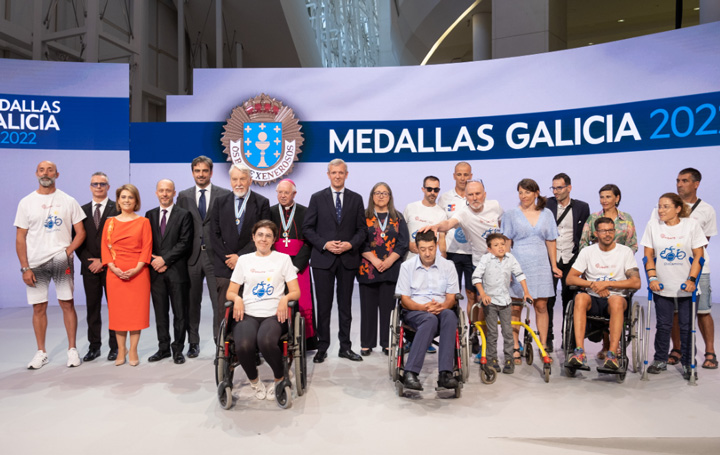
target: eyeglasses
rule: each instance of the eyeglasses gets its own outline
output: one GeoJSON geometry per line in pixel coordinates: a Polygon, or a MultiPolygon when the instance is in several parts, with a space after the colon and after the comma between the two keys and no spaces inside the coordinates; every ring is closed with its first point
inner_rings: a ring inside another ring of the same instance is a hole
{"type": "Polygon", "coordinates": [[[96,188],[100,188],[104,187],[108,185],[108,183],[104,182],[94,182],[90,184],[91,186],[96,188]]]}
{"type": "Polygon", "coordinates": [[[382,197],[387,197],[391,194],[389,192],[376,191],[372,194],[375,196],[382,197]]]}
{"type": "Polygon", "coordinates": [[[554,187],[552,186],[548,188],[552,191],[561,191],[569,186],[567,185],[563,185],[565,186],[560,186],[554,187]]]}
{"type": "Polygon", "coordinates": [[[440,188],[438,187],[424,187],[425,190],[432,193],[438,193],[440,192],[440,188]]]}
{"type": "Polygon", "coordinates": [[[596,232],[599,234],[608,234],[613,233],[617,230],[613,229],[607,229],[603,230],[597,230],[596,232]]]}

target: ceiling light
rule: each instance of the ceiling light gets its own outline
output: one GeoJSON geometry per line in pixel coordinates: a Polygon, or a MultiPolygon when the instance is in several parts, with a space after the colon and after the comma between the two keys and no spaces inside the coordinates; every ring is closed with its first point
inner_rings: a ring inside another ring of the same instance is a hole
{"type": "Polygon", "coordinates": [[[618,23],[622,23],[626,20],[623,19],[620,19],[619,18],[618,23]]]}
{"type": "Polygon", "coordinates": [[[698,11],[701,9],[698,7],[693,8],[694,11],[698,11]]]}

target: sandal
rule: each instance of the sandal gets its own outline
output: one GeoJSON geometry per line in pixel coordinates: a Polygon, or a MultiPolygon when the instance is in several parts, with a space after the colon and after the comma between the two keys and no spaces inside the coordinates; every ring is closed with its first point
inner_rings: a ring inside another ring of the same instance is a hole
{"type": "Polygon", "coordinates": [[[715,353],[707,352],[703,355],[705,355],[705,359],[703,363],[702,368],[707,369],[718,369],[718,362],[717,357],[715,353]],[[710,356],[710,358],[707,357],[710,356]]]}
{"type": "Polygon", "coordinates": [[[513,360],[515,365],[520,365],[522,364],[521,349],[515,348],[517,349],[513,349],[513,360]],[[517,353],[517,356],[514,354],[517,353]]]}
{"type": "Polygon", "coordinates": [[[672,349],[668,357],[667,365],[675,365],[679,364],[682,358],[682,353],[680,350],[676,349],[672,349]]]}

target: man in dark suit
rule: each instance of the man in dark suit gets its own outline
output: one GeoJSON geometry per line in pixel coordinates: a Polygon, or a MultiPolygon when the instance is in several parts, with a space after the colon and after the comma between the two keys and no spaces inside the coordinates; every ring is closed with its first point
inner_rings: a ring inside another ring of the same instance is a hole
{"type": "MultiPolygon", "coordinates": [[[[101,311],[103,294],[106,290],[106,270],[101,261],[101,238],[105,222],[107,218],[118,214],[115,202],[108,198],[108,192],[110,187],[107,175],[102,172],[95,172],[91,177],[90,189],[92,194],[92,201],[81,207],[87,217],[83,220],[86,236],[85,240],[77,250],[81,263],[81,271],[86,298],[89,350],[82,360],[87,362],[95,359],[101,355],[102,321],[101,311]]],[[[110,349],[107,360],[117,360],[117,341],[113,330],[109,330],[108,341],[110,349]]]]}
{"type": "MultiPolygon", "coordinates": [[[[557,250],[557,266],[563,273],[561,281],[561,293],[563,317],[563,327],[564,325],[564,318],[568,304],[573,297],[573,293],[566,284],[567,276],[579,252],[579,245],[583,227],[590,214],[589,205],[585,202],[569,198],[572,187],[570,177],[564,173],[560,173],[553,177],[552,184],[553,197],[548,198],[546,206],[554,215],[558,228],[558,237],[556,242],[557,250]]],[[[547,348],[550,352],[553,348],[553,308],[557,297],[550,297],[547,306],[549,316],[548,339],[548,344],[547,348]]],[[[554,287],[557,287],[558,278],[554,278],[554,287]]]]}
{"type": "Polygon", "coordinates": [[[171,180],[164,179],[157,182],[156,191],[160,206],[147,212],[146,216],[150,221],[152,231],[153,243],[151,267],[151,292],[155,316],[159,348],[157,352],[148,358],[148,362],[154,362],[171,356],[171,347],[173,359],[177,365],[186,362],[183,353],[187,323],[186,314],[188,306],[189,280],[187,261],[191,251],[193,232],[193,222],[190,212],[174,204],[175,186],[171,180]],[[173,317],[174,340],[171,346],[169,329],[169,315],[170,305],[172,305],[173,317]]]}
{"type": "MultiPolygon", "coordinates": [[[[188,269],[190,280],[189,303],[187,315],[189,346],[187,356],[193,359],[199,355],[199,328],[201,316],[201,308],[203,279],[206,279],[213,312],[218,310],[218,295],[213,263],[213,253],[211,239],[211,231],[210,214],[218,197],[229,194],[229,190],[210,184],[213,170],[213,163],[211,159],[205,156],[198,156],[191,162],[191,167],[195,185],[180,192],[177,201],[177,205],[189,211],[193,218],[194,223],[192,251],[188,261],[188,269]]],[[[218,316],[214,315],[213,320],[218,316]]]]}
{"type": "Polygon", "coordinates": [[[360,250],[365,240],[366,231],[363,200],[360,195],[344,187],[348,172],[346,163],[339,158],[329,162],[327,174],[331,183],[330,187],[313,194],[310,200],[303,225],[303,233],[312,246],[311,260],[317,303],[317,315],[318,349],[313,361],[320,364],[325,360],[330,343],[330,321],[333,299],[333,290],[337,279],[337,294],[339,325],[340,357],[355,361],[363,361],[362,357],[351,350],[350,332],[352,319],[351,303],[354,279],[361,261],[360,250]]]}
{"type": "Polygon", "coordinates": [[[278,203],[270,208],[271,219],[276,225],[280,234],[274,245],[276,251],[290,255],[298,276],[298,282],[301,293],[299,301],[299,310],[305,319],[306,335],[306,349],[311,350],[317,349],[317,338],[315,334],[312,293],[311,288],[310,271],[308,267],[312,248],[303,235],[302,228],[307,208],[295,202],[295,197],[297,190],[293,180],[285,179],[278,183],[276,190],[278,203]]]}
{"type": "Polygon", "coordinates": [[[218,295],[218,307],[214,313],[213,332],[215,339],[224,311],[223,306],[227,299],[226,295],[230,282],[231,277],[239,256],[255,251],[255,246],[252,240],[252,227],[257,221],[270,219],[270,207],[268,199],[250,190],[252,182],[250,169],[243,165],[233,164],[229,170],[232,192],[218,197],[211,213],[212,244],[214,255],[214,266],[218,295]]]}

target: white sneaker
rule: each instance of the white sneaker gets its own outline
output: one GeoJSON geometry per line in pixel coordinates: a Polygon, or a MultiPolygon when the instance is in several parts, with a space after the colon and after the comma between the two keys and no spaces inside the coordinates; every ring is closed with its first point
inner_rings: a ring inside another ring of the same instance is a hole
{"type": "Polygon", "coordinates": [[[27,369],[39,369],[43,366],[49,362],[47,354],[43,350],[38,350],[31,361],[28,365],[27,369]]]}
{"type": "MultiPolygon", "coordinates": [[[[266,398],[268,392],[267,392],[263,382],[258,379],[259,380],[255,383],[250,383],[251,386],[254,391],[255,397],[260,400],[262,400],[266,398]]],[[[273,392],[273,400],[274,398],[274,390],[273,392]]]]}
{"type": "Polygon", "coordinates": [[[270,400],[274,401],[275,399],[275,385],[278,383],[273,382],[273,384],[267,389],[266,396],[266,400],[270,400]]]}
{"type": "Polygon", "coordinates": [[[82,363],[78,352],[76,348],[70,348],[67,352],[68,359],[67,363],[67,367],[76,367],[80,365],[82,363]]]}

